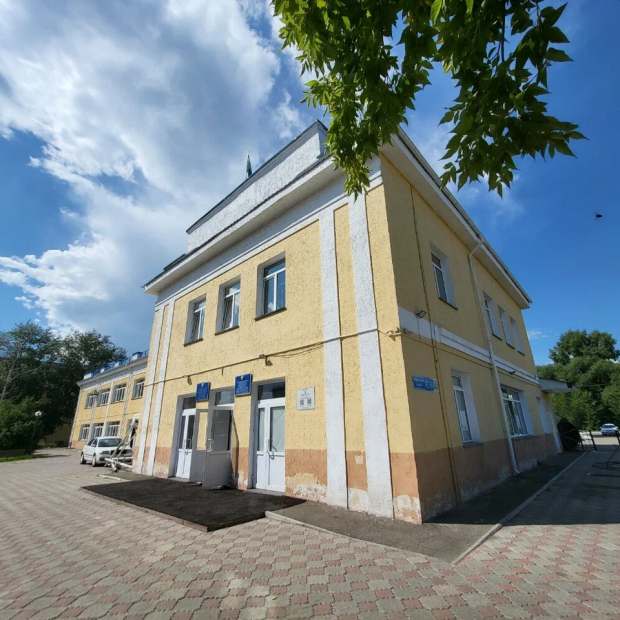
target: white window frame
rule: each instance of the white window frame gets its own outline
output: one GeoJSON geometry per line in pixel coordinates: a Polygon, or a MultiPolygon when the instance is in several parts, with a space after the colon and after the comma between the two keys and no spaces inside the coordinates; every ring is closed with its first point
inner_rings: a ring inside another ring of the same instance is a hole
{"type": "Polygon", "coordinates": [[[188,303],[186,334],[185,343],[188,344],[201,341],[204,336],[206,309],[206,297],[204,294],[188,303]]]}
{"type": "Polygon", "coordinates": [[[487,320],[487,323],[492,334],[501,340],[501,335],[499,327],[497,320],[497,307],[493,298],[486,293],[483,292],[483,308],[484,308],[487,320]]]}
{"type": "Polygon", "coordinates": [[[210,422],[209,428],[208,445],[209,452],[229,452],[231,448],[233,418],[234,402],[234,388],[217,390],[214,395],[213,418],[210,422]],[[228,413],[227,444],[227,448],[216,447],[216,417],[217,413],[224,413],[228,413]],[[226,392],[232,392],[232,401],[226,403],[218,402],[218,395],[226,392]]]}
{"type": "Polygon", "coordinates": [[[506,344],[514,348],[514,344],[511,327],[511,318],[504,309],[500,306],[498,306],[498,310],[499,316],[500,321],[504,335],[504,339],[506,344]]]}
{"type": "Polygon", "coordinates": [[[523,340],[521,336],[521,332],[518,324],[516,320],[512,317],[513,316],[509,317],[512,336],[516,349],[519,353],[524,353],[523,340]]]}
{"type": "Polygon", "coordinates": [[[108,387],[107,389],[100,391],[97,398],[97,406],[103,406],[108,404],[109,403],[110,395],[110,390],[108,387]]]}
{"type": "Polygon", "coordinates": [[[436,288],[438,298],[455,307],[455,300],[454,289],[451,276],[449,260],[446,255],[434,246],[431,246],[431,260],[436,288]],[[441,287],[438,279],[441,278],[445,294],[445,298],[441,292],[441,287]]]}
{"type": "Polygon", "coordinates": [[[137,399],[142,398],[144,393],[144,389],[145,379],[139,379],[134,382],[132,390],[132,399],[137,399]]]}
{"type": "Polygon", "coordinates": [[[81,424],[78,437],[78,441],[86,441],[88,438],[90,430],[90,424],[81,424]]]}
{"type": "Polygon", "coordinates": [[[477,413],[476,409],[469,375],[460,371],[451,370],[451,381],[456,414],[460,432],[463,444],[476,443],[480,441],[480,433],[477,413]],[[461,393],[463,397],[466,409],[464,413],[468,428],[465,430],[459,407],[459,402],[457,396],[457,391],[461,393]],[[454,378],[458,378],[460,382],[460,386],[455,385],[454,378]]]}
{"type": "Polygon", "coordinates": [[[263,264],[259,268],[258,282],[259,282],[257,298],[257,316],[267,316],[276,312],[286,309],[286,274],[287,268],[285,255],[280,255],[263,264]],[[266,288],[267,280],[274,279],[273,295],[274,309],[267,310],[266,288]],[[279,277],[284,277],[284,298],[283,303],[280,307],[277,304],[278,295],[277,294],[279,277]],[[283,266],[275,272],[266,276],[265,272],[276,265],[282,261],[283,266]]]}
{"type": "Polygon", "coordinates": [[[112,436],[117,437],[119,436],[120,428],[120,421],[111,421],[106,424],[105,432],[105,436],[112,436]],[[111,429],[114,429],[114,432],[111,431],[111,429]]]}
{"type": "Polygon", "coordinates": [[[217,331],[225,331],[239,326],[240,318],[240,279],[235,279],[220,286],[219,301],[219,307],[217,321],[217,331]],[[226,304],[230,299],[230,315],[226,321],[226,304]],[[230,290],[234,287],[237,287],[236,290],[230,290]],[[236,318],[235,315],[235,308],[236,310],[236,318]]]}
{"type": "Polygon", "coordinates": [[[87,395],[86,401],[85,408],[89,409],[94,407],[97,405],[98,395],[96,392],[92,392],[87,395]]]}
{"type": "Polygon", "coordinates": [[[530,425],[525,394],[521,391],[506,385],[501,385],[502,401],[504,408],[510,427],[510,432],[512,437],[530,436],[530,425]]]}
{"type": "Polygon", "coordinates": [[[120,384],[115,386],[113,391],[112,398],[112,403],[116,403],[125,400],[126,392],[126,384],[120,384]]]}
{"type": "Polygon", "coordinates": [[[92,429],[92,439],[95,439],[100,437],[103,436],[104,424],[102,423],[94,423],[92,429]]]}

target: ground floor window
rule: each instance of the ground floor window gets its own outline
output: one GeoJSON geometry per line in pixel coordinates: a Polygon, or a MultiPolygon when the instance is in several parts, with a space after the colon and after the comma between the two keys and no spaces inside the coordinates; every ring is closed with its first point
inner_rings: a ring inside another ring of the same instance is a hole
{"type": "Polygon", "coordinates": [[[115,437],[119,435],[120,423],[119,421],[108,422],[106,433],[107,436],[113,436],[115,437]]]}
{"type": "Polygon", "coordinates": [[[528,430],[524,413],[523,394],[519,391],[505,386],[501,386],[503,403],[510,427],[510,431],[513,436],[528,435],[528,430]]]}
{"type": "Polygon", "coordinates": [[[474,434],[472,426],[472,414],[471,407],[468,403],[469,399],[466,389],[468,387],[464,376],[453,372],[452,380],[454,396],[461,434],[463,442],[469,442],[474,441],[474,434]]]}
{"type": "Polygon", "coordinates": [[[104,427],[103,423],[97,423],[93,425],[93,438],[97,438],[102,436],[103,434],[103,427],[104,427]]]}
{"type": "Polygon", "coordinates": [[[79,436],[79,440],[82,441],[86,440],[88,437],[90,426],[89,424],[84,424],[80,426],[79,436]]]}
{"type": "Polygon", "coordinates": [[[231,389],[224,389],[215,393],[215,406],[211,423],[210,432],[210,450],[215,451],[226,451],[230,450],[230,440],[232,417],[232,413],[234,405],[234,391],[231,389]]]}

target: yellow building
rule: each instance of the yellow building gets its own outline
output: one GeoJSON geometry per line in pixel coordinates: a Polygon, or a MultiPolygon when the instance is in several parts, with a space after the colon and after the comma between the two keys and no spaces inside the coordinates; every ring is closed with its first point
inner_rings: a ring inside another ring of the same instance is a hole
{"type": "Polygon", "coordinates": [[[80,390],[68,447],[80,448],[91,439],[103,436],[124,436],[132,420],[140,420],[143,408],[144,383],[148,357],[146,352],[135,353],[127,360],[114,363],[87,373],[79,384],[80,390]]]}
{"type": "Polygon", "coordinates": [[[346,195],[342,176],[325,152],[325,126],[316,122],[187,229],[187,250],[144,287],[156,300],[135,471],[158,476],[189,478],[211,488],[231,484],[243,489],[257,487],[383,516],[419,522],[533,465],[558,449],[550,413],[545,407],[522,316],[531,300],[455,199],[445,190],[405,133],[399,133],[371,164],[371,184],[365,196],[346,195]]]}

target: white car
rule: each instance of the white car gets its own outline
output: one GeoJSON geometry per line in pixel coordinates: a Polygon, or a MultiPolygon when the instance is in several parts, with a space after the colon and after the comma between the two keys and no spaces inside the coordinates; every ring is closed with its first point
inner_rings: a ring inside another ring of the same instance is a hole
{"type": "Polygon", "coordinates": [[[92,439],[83,447],[80,458],[80,464],[89,463],[94,467],[100,464],[105,464],[105,458],[110,456],[121,442],[120,437],[101,437],[92,439]]]}
{"type": "Polygon", "coordinates": [[[618,432],[618,428],[615,424],[609,423],[605,423],[600,427],[600,431],[602,436],[615,436],[618,432]]]}

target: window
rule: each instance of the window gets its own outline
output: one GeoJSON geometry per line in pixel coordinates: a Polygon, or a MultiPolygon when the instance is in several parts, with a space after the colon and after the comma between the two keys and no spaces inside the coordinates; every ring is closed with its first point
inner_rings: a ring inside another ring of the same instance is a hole
{"type": "Polygon", "coordinates": [[[278,310],[285,308],[285,299],[286,277],[285,260],[282,259],[263,268],[262,285],[262,300],[263,304],[262,311],[263,315],[269,314],[278,310]]]}
{"type": "Polygon", "coordinates": [[[116,437],[119,435],[120,423],[119,421],[112,421],[114,422],[110,422],[107,424],[106,433],[104,433],[108,436],[116,437]]]}
{"type": "Polygon", "coordinates": [[[138,399],[143,397],[144,387],[144,379],[141,379],[134,382],[133,389],[132,398],[134,399],[138,399]]]}
{"type": "Polygon", "coordinates": [[[102,436],[103,434],[103,423],[95,423],[93,426],[93,439],[95,439],[102,436]]]}
{"type": "Polygon", "coordinates": [[[491,297],[484,293],[484,307],[487,319],[488,324],[492,334],[499,338],[501,338],[499,327],[497,320],[497,316],[495,303],[491,297]]]}
{"type": "Polygon", "coordinates": [[[239,310],[240,288],[240,282],[236,282],[224,287],[222,291],[220,331],[230,329],[239,325],[239,310]]]}
{"type": "Polygon", "coordinates": [[[524,353],[523,343],[518,325],[514,318],[510,317],[510,323],[512,336],[517,350],[521,353],[524,353]]]}
{"type": "Polygon", "coordinates": [[[454,304],[454,298],[451,281],[448,268],[448,261],[446,256],[442,254],[437,250],[433,250],[431,254],[437,292],[438,297],[449,304],[454,304]]]}
{"type": "Polygon", "coordinates": [[[79,436],[79,440],[82,441],[86,440],[88,437],[90,426],[89,424],[84,424],[80,426],[79,436]]]}
{"type": "Polygon", "coordinates": [[[528,430],[525,417],[521,392],[505,386],[501,386],[502,396],[505,410],[510,426],[510,431],[513,436],[528,435],[528,430]]]}
{"type": "Polygon", "coordinates": [[[206,305],[206,298],[204,297],[192,302],[189,307],[188,324],[188,329],[186,342],[191,343],[202,339],[204,330],[205,309],[206,305]]]}
{"type": "Polygon", "coordinates": [[[499,315],[504,335],[505,340],[508,345],[514,347],[514,342],[513,342],[511,322],[512,321],[502,307],[498,307],[499,315]]]}
{"type": "Polygon", "coordinates": [[[125,399],[126,388],[126,384],[122,384],[122,385],[115,386],[113,393],[112,401],[113,403],[117,402],[122,401],[125,399]]]}
{"type": "Polygon", "coordinates": [[[100,392],[98,396],[97,405],[100,406],[108,404],[109,400],[110,392],[109,388],[100,392]]]}
{"type": "Polygon", "coordinates": [[[87,397],[85,407],[87,408],[91,408],[95,407],[97,400],[97,394],[95,393],[89,393],[87,397]]]}
{"type": "Polygon", "coordinates": [[[470,442],[478,440],[478,430],[473,403],[470,390],[468,378],[464,375],[460,373],[453,372],[452,377],[453,390],[461,434],[463,442],[470,442]]]}
{"type": "Polygon", "coordinates": [[[285,398],[285,382],[274,382],[276,383],[264,384],[258,386],[258,401],[262,400],[280,398],[285,398]]]}
{"type": "Polygon", "coordinates": [[[214,451],[228,451],[230,448],[230,437],[231,415],[231,411],[224,409],[215,409],[214,414],[214,418],[212,422],[211,433],[211,449],[214,451]]]}

